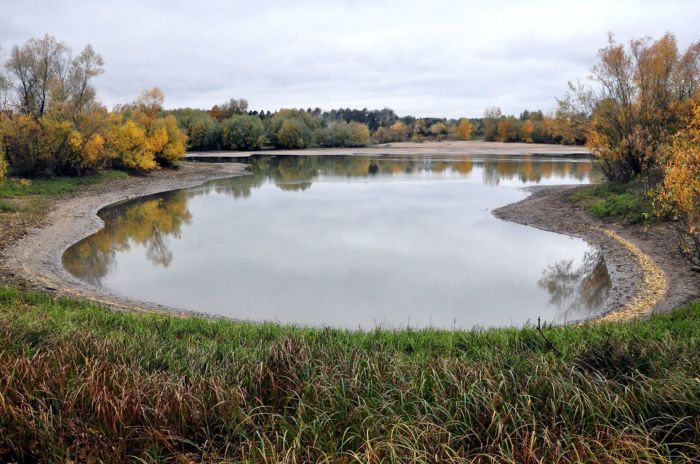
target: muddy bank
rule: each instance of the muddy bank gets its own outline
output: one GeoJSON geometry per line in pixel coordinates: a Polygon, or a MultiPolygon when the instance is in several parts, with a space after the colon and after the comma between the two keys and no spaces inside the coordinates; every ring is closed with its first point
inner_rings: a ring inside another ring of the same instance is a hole
{"type": "Polygon", "coordinates": [[[522,201],[499,208],[493,212],[499,218],[553,232],[561,233],[582,238],[600,250],[605,260],[613,284],[608,300],[600,315],[607,315],[608,319],[636,317],[653,313],[667,311],[690,300],[700,298],[700,274],[691,271],[690,266],[678,253],[675,247],[675,232],[671,224],[628,225],[602,220],[591,215],[584,207],[572,203],[567,197],[580,186],[553,186],[528,189],[531,195],[522,201]],[[620,317],[626,313],[628,317],[620,317]]]}
{"type": "Polygon", "coordinates": [[[79,297],[100,303],[116,309],[145,310],[163,310],[178,311],[160,305],[132,300],[122,297],[73,277],[62,265],[62,255],[69,246],[102,228],[104,223],[96,214],[104,206],[120,201],[165,191],[196,186],[208,181],[245,174],[245,166],[237,163],[207,164],[181,163],[178,170],[164,170],[149,175],[110,180],[84,189],[78,193],[55,201],[50,212],[39,223],[29,227],[27,231],[2,244],[0,271],[5,279],[22,286],[50,291],[60,295],[79,297]]]}

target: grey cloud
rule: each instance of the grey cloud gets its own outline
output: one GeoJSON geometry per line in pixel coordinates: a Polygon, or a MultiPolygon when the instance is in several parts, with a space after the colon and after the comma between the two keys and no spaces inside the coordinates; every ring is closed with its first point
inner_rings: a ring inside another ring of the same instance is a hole
{"type": "Polygon", "coordinates": [[[166,92],[168,106],[208,107],[231,97],[247,97],[253,109],[276,109],[283,106],[358,107],[393,107],[399,114],[461,116],[478,116],[486,106],[499,105],[505,112],[516,113],[525,108],[553,109],[556,97],[565,93],[567,81],[585,78],[599,48],[605,44],[607,31],[615,31],[620,40],[675,31],[682,47],[698,38],[697,25],[700,21],[700,4],[696,1],[651,2],[642,0],[570,2],[551,0],[522,1],[512,0],[467,2],[439,0],[429,2],[363,1],[207,1],[166,1],[106,0],[98,2],[1,0],[3,15],[0,19],[0,43],[5,49],[47,32],[68,43],[77,51],[89,42],[106,58],[106,72],[96,83],[103,102],[109,105],[133,100],[143,89],[157,84],[166,92]]]}

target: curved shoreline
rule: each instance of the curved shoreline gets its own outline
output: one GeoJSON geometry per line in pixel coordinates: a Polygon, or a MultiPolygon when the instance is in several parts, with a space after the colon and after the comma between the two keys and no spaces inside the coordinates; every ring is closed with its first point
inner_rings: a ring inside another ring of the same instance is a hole
{"type": "MultiPolygon", "coordinates": [[[[2,251],[2,270],[31,287],[51,291],[58,295],[82,298],[118,310],[166,312],[170,314],[191,314],[209,317],[222,317],[128,298],[74,277],[62,265],[62,255],[67,248],[87,236],[100,230],[104,224],[97,214],[100,209],[116,202],[166,191],[197,186],[212,180],[244,175],[245,165],[234,163],[183,163],[177,171],[162,171],[153,175],[115,180],[89,188],[63,201],[57,201],[54,209],[22,238],[2,251]]],[[[626,315],[633,317],[670,309],[689,300],[700,296],[700,278],[687,271],[682,279],[675,273],[669,276],[669,268],[677,268],[683,263],[666,256],[658,267],[662,274],[670,278],[662,286],[667,290],[661,295],[656,291],[656,298],[650,306],[648,299],[629,308],[650,277],[639,265],[641,252],[652,263],[659,262],[659,253],[649,253],[649,246],[634,239],[624,227],[606,224],[573,205],[566,197],[578,186],[529,187],[530,195],[521,201],[498,208],[492,212],[498,218],[580,238],[588,242],[603,254],[613,285],[604,307],[591,317],[609,319],[622,308],[627,308],[626,315]],[[638,250],[637,254],[623,242],[626,238],[638,250]]]]}
{"type": "Polygon", "coordinates": [[[568,197],[581,186],[554,186],[526,188],[531,194],[523,200],[496,209],[492,212],[498,218],[552,232],[560,233],[583,239],[602,253],[612,281],[612,288],[601,312],[593,315],[588,320],[613,321],[635,319],[670,310],[693,299],[700,298],[700,276],[690,271],[689,266],[677,252],[674,246],[675,240],[672,226],[668,224],[636,225],[626,225],[602,220],[591,215],[585,207],[573,204],[568,197]]]}
{"type": "Polygon", "coordinates": [[[212,317],[206,314],[129,298],[106,289],[83,281],[73,276],[63,267],[62,256],[68,247],[103,228],[104,223],[97,213],[104,207],[117,202],[167,191],[198,186],[213,180],[245,175],[245,165],[237,163],[211,164],[181,163],[178,170],[163,170],[147,176],[133,176],[90,187],[64,201],[58,200],[52,210],[38,226],[30,228],[23,237],[2,251],[2,271],[33,288],[47,290],[61,296],[76,297],[104,305],[117,310],[166,312],[170,314],[193,314],[212,317]]]}

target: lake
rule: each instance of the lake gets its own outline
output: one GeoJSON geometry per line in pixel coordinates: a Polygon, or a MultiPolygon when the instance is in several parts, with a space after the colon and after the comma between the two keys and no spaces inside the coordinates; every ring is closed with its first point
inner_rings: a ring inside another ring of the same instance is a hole
{"type": "Polygon", "coordinates": [[[414,327],[460,328],[521,325],[538,319],[562,324],[600,312],[611,284],[604,262],[585,241],[494,218],[491,210],[527,197],[522,186],[588,183],[596,175],[592,161],[587,157],[491,156],[464,157],[414,156],[262,156],[237,160],[248,164],[249,175],[211,182],[201,186],[154,195],[112,205],[100,211],[106,227],[69,248],[62,258],[66,269],[79,278],[129,298],[239,319],[362,329],[414,327]]]}

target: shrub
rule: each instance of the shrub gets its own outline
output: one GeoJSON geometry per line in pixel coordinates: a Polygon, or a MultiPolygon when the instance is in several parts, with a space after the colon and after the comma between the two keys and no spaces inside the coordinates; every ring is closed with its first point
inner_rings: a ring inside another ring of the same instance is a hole
{"type": "Polygon", "coordinates": [[[178,126],[176,119],[171,115],[157,119],[155,123],[158,127],[159,134],[164,137],[165,141],[160,149],[154,151],[155,158],[159,165],[164,166],[172,166],[185,153],[186,149],[187,138],[185,134],[178,126]]]}
{"type": "Polygon", "coordinates": [[[12,167],[15,174],[22,176],[48,175],[53,173],[55,165],[55,159],[46,152],[46,147],[42,146],[43,132],[41,125],[30,115],[21,115],[12,118],[3,139],[3,143],[7,159],[12,167]]]}
{"type": "Polygon", "coordinates": [[[108,148],[115,160],[116,165],[125,169],[146,171],[157,169],[157,165],[153,151],[149,147],[144,129],[138,125],[133,121],[128,121],[122,124],[117,124],[110,132],[107,144],[108,148]]]}
{"type": "Polygon", "coordinates": [[[284,120],[277,135],[278,143],[281,148],[303,148],[308,147],[311,143],[312,137],[310,132],[301,119],[297,118],[290,118],[284,120]]]}
{"type": "Polygon", "coordinates": [[[673,138],[665,164],[665,170],[663,182],[657,196],[661,214],[671,214],[679,220],[679,248],[682,254],[692,263],[696,266],[700,266],[700,234],[698,230],[698,223],[700,219],[700,97],[692,103],[692,115],[673,138]]]}

